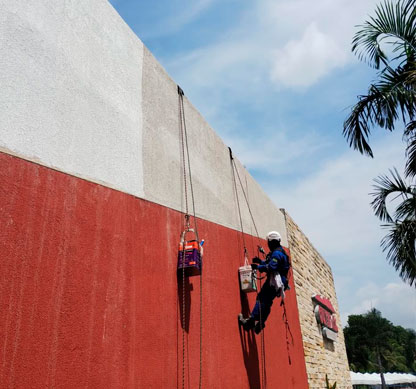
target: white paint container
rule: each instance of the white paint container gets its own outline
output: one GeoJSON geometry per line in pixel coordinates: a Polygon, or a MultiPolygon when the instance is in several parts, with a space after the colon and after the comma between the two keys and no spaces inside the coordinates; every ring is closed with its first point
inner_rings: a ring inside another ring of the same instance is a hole
{"type": "Polygon", "coordinates": [[[248,262],[247,257],[245,257],[245,262],[244,266],[239,267],[239,273],[240,285],[241,291],[248,293],[249,292],[253,292],[257,291],[257,288],[256,279],[254,276],[253,271],[251,267],[248,262]]]}

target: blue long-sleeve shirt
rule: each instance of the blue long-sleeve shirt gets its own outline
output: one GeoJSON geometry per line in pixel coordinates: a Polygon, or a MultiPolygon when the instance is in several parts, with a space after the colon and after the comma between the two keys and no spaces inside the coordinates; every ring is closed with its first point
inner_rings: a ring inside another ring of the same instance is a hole
{"type": "Polygon", "coordinates": [[[288,258],[286,254],[282,252],[283,248],[279,248],[268,254],[267,259],[259,264],[257,269],[261,272],[267,272],[268,276],[275,272],[279,273],[285,286],[287,286],[287,273],[290,267],[288,258]]]}

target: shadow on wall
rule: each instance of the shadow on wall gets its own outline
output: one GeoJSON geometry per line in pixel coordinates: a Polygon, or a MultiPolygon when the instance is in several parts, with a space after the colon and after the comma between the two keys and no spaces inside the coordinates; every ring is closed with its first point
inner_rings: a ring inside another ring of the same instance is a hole
{"type": "MultiPolygon", "coordinates": [[[[259,364],[259,358],[255,336],[254,331],[244,331],[241,326],[237,324],[239,328],[240,339],[244,360],[244,362],[250,387],[252,389],[261,387],[259,364]]],[[[250,313],[248,299],[245,293],[240,291],[241,311],[244,317],[248,317],[250,313]]]]}
{"type": "Polygon", "coordinates": [[[191,378],[190,377],[189,354],[189,344],[188,339],[190,323],[191,301],[191,293],[193,289],[193,285],[187,275],[182,279],[182,274],[178,274],[177,282],[178,304],[179,308],[176,313],[180,315],[180,329],[177,323],[177,389],[182,381],[189,383],[191,378]]]}
{"type": "Polygon", "coordinates": [[[178,295],[178,300],[179,304],[181,328],[185,330],[189,334],[190,315],[191,307],[191,292],[193,289],[193,284],[190,282],[189,277],[185,276],[183,280],[181,276],[183,275],[179,274],[178,279],[178,289],[177,287],[178,295]],[[185,307],[185,312],[183,311],[185,307]]]}

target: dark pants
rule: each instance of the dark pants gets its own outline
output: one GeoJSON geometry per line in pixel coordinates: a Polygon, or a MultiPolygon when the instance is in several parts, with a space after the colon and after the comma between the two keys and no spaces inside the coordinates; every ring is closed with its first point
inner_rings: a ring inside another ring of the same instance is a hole
{"type": "Polygon", "coordinates": [[[272,304],[273,304],[273,300],[277,297],[277,294],[275,288],[270,286],[268,278],[258,295],[256,303],[251,313],[251,317],[256,321],[260,321],[260,315],[262,323],[266,321],[270,313],[272,304]]]}

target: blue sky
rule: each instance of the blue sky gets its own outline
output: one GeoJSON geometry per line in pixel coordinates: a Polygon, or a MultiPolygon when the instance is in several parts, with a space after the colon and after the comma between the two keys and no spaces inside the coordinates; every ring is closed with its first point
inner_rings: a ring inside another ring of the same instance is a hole
{"type": "Polygon", "coordinates": [[[375,158],[369,159],[350,149],[342,135],[342,124],[357,96],[366,92],[367,85],[375,76],[375,72],[351,55],[350,44],[356,25],[361,24],[372,11],[377,2],[373,0],[196,0],[190,2],[175,0],[142,1],[128,0],[110,0],[112,5],[181,87],[190,100],[229,146],[277,205],[288,211],[330,265],[333,271],[343,326],[349,314],[363,313],[375,306],[394,324],[416,329],[416,291],[402,282],[378,245],[384,233],[370,208],[372,179],[395,165],[400,171],[404,164],[404,147],[399,130],[392,134],[375,128],[371,140],[375,158]]]}

